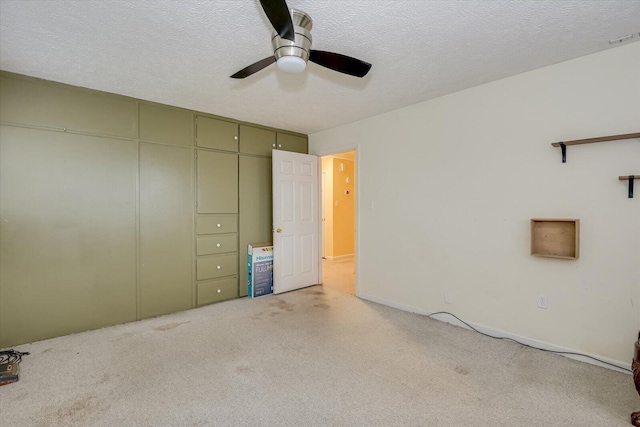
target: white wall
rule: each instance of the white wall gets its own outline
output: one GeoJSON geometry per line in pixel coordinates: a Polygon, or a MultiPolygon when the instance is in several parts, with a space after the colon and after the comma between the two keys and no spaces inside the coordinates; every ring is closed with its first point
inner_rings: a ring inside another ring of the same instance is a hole
{"type": "Polygon", "coordinates": [[[358,146],[359,190],[359,296],[421,312],[450,311],[470,322],[615,361],[628,367],[640,324],[640,184],[636,184],[636,197],[628,200],[626,183],[617,179],[619,175],[640,174],[640,143],[638,139],[568,147],[568,163],[561,164],[560,149],[551,147],[550,142],[636,132],[640,132],[640,42],[511,77],[322,132],[310,135],[310,153],[327,153],[333,148],[358,146]],[[581,219],[581,252],[579,261],[530,257],[529,220],[536,217],[581,219]],[[547,294],[549,309],[537,309],[537,294],[547,294]],[[454,304],[443,304],[444,292],[452,292],[454,304]]]}

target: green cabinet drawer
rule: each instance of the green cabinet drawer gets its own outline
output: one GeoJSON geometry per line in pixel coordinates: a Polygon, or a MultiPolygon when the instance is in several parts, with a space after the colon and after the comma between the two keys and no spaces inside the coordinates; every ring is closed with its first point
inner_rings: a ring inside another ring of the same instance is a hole
{"type": "Polygon", "coordinates": [[[196,116],[196,145],[199,147],[215,149],[227,151],[238,152],[238,124],[231,122],[200,116],[196,116]]]}
{"type": "Polygon", "coordinates": [[[210,280],[197,283],[197,305],[200,306],[226,300],[237,298],[238,294],[238,279],[237,275],[232,277],[227,277],[222,279],[210,280]]]}
{"type": "Polygon", "coordinates": [[[193,146],[193,114],[189,111],[160,105],[140,103],[139,108],[140,139],[145,140],[190,147],[193,146]]]}
{"type": "Polygon", "coordinates": [[[294,152],[304,153],[308,153],[308,142],[307,137],[298,136],[289,134],[281,133],[277,133],[277,149],[294,152]]]}
{"type": "Polygon", "coordinates": [[[271,152],[276,146],[276,132],[268,130],[245,125],[240,125],[240,152],[246,154],[251,154],[271,157],[271,152]]]}
{"type": "Polygon", "coordinates": [[[215,255],[196,259],[196,276],[197,280],[202,280],[218,278],[231,275],[238,275],[238,253],[231,253],[229,254],[215,255]]]}
{"type": "Polygon", "coordinates": [[[232,252],[237,252],[238,244],[237,234],[221,234],[219,235],[198,237],[196,244],[196,254],[198,256],[232,252]]]}
{"type": "Polygon", "coordinates": [[[237,154],[197,150],[197,213],[238,213],[238,156],[237,154]]]}
{"type": "Polygon", "coordinates": [[[234,233],[238,231],[238,215],[207,215],[205,216],[198,216],[196,219],[196,234],[201,235],[211,234],[234,233]]]}

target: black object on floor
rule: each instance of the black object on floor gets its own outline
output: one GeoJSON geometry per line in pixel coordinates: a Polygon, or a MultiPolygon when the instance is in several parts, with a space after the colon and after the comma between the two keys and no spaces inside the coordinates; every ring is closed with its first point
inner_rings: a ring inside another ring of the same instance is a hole
{"type": "Polygon", "coordinates": [[[30,354],[27,352],[21,352],[12,349],[0,351],[0,386],[19,381],[19,365],[22,360],[22,356],[30,354]]]}

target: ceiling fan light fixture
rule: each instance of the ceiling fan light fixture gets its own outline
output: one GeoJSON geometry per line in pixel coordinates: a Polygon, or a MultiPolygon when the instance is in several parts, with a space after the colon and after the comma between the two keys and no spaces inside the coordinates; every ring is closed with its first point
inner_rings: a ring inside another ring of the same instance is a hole
{"type": "Polygon", "coordinates": [[[289,73],[299,73],[303,72],[306,68],[306,61],[302,58],[298,56],[283,56],[277,59],[277,67],[282,71],[289,73]]]}
{"type": "Polygon", "coordinates": [[[312,41],[311,30],[313,26],[313,20],[305,12],[294,9],[289,10],[285,0],[260,0],[263,9],[273,27],[272,39],[273,55],[248,66],[229,77],[243,79],[259,71],[276,62],[278,69],[288,73],[300,73],[305,72],[307,60],[321,66],[345,74],[362,78],[370,71],[371,64],[352,57],[336,53],[311,49],[312,41]]]}

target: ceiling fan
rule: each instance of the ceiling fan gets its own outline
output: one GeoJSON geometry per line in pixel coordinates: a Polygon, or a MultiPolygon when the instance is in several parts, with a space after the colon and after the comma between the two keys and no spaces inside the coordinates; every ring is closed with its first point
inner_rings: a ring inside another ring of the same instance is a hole
{"type": "Polygon", "coordinates": [[[229,77],[239,79],[245,78],[265,68],[275,62],[280,70],[292,73],[299,73],[304,71],[309,60],[317,64],[338,72],[362,78],[370,71],[371,64],[352,57],[336,53],[311,49],[312,41],[311,31],[313,23],[311,17],[304,12],[294,9],[289,10],[285,0],[260,0],[263,9],[275,31],[272,38],[272,44],[274,51],[274,55],[261,60],[244,68],[229,77]]]}

